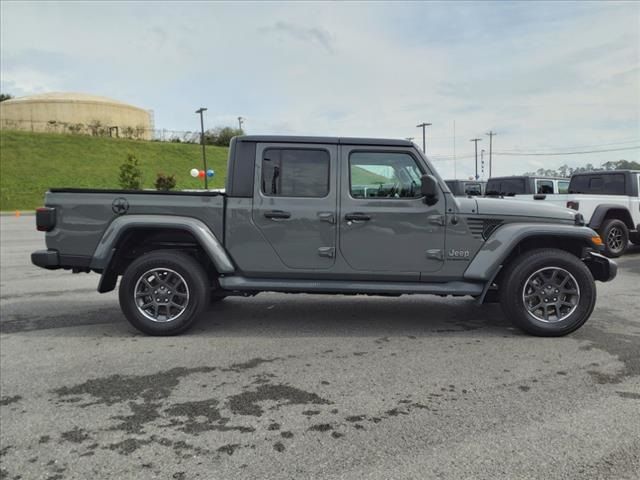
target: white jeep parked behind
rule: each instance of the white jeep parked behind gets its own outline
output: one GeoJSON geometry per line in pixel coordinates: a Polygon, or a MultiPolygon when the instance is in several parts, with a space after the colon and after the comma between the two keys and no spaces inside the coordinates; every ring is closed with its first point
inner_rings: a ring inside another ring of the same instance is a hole
{"type": "MultiPolygon", "coordinates": [[[[605,245],[605,254],[610,257],[618,257],[626,251],[629,241],[640,246],[640,170],[614,170],[612,171],[598,171],[576,174],[571,177],[567,195],[552,195],[546,196],[545,201],[576,210],[583,215],[586,224],[599,233],[605,245]]],[[[540,196],[536,197],[541,200],[540,196]]]]}

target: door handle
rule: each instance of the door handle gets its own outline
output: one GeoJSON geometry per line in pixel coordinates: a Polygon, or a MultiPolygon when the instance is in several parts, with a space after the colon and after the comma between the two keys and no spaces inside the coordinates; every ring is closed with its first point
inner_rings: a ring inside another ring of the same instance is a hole
{"type": "Polygon", "coordinates": [[[363,213],[356,212],[358,213],[354,213],[346,214],[345,217],[344,217],[346,221],[361,222],[372,220],[370,216],[363,213]]]}
{"type": "Polygon", "coordinates": [[[268,211],[264,213],[264,216],[269,219],[287,219],[291,217],[291,213],[280,210],[271,210],[273,211],[268,211]]]}

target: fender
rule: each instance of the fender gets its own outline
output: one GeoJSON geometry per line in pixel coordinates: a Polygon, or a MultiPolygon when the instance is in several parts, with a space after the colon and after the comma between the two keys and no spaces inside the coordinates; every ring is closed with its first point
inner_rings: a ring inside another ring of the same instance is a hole
{"type": "Polygon", "coordinates": [[[634,227],[631,217],[630,213],[626,207],[622,205],[612,204],[601,204],[596,207],[589,222],[589,227],[595,229],[600,228],[607,214],[612,210],[619,210],[622,214],[622,221],[626,224],[628,228],[633,229],[634,227]]]}
{"type": "Polygon", "coordinates": [[[493,233],[480,249],[465,271],[463,279],[473,281],[488,281],[493,278],[504,261],[517,245],[527,238],[540,237],[559,237],[572,238],[599,251],[599,247],[593,243],[592,238],[599,235],[590,228],[566,224],[518,223],[512,223],[501,226],[493,233]]]}
{"type": "Polygon", "coordinates": [[[109,268],[116,244],[123,234],[133,229],[158,228],[169,228],[186,230],[193,235],[212,261],[219,273],[224,274],[235,272],[235,267],[226,251],[213,232],[201,221],[195,218],[178,216],[148,215],[123,215],[113,220],[103,235],[92,257],[90,268],[103,271],[98,289],[100,293],[115,289],[115,276],[109,268]]]}

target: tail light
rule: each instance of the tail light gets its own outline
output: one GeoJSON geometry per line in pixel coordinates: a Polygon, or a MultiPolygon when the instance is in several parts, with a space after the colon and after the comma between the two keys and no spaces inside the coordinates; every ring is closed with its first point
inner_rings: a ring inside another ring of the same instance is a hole
{"type": "Polygon", "coordinates": [[[36,226],[38,231],[42,231],[47,232],[53,230],[55,226],[56,222],[56,215],[55,208],[51,207],[41,207],[36,209],[36,226]]]}
{"type": "Polygon", "coordinates": [[[579,210],[579,202],[575,201],[569,201],[566,203],[566,207],[570,209],[577,210],[575,211],[579,210]]]}

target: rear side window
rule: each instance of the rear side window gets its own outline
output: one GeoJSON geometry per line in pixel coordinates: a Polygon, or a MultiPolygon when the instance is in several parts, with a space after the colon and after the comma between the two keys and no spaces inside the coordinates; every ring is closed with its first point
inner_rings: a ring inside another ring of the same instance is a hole
{"type": "Polygon", "coordinates": [[[579,175],[572,178],[569,187],[569,193],[576,194],[594,194],[617,195],[625,195],[626,191],[625,186],[625,178],[624,174],[611,174],[599,175],[579,175]]]}
{"type": "Polygon", "coordinates": [[[489,181],[486,188],[486,195],[495,195],[512,196],[526,193],[525,180],[522,178],[514,178],[510,179],[490,180],[489,181]]]}
{"type": "Polygon", "coordinates": [[[272,148],[264,151],[262,161],[262,170],[261,189],[264,194],[270,196],[297,197],[325,197],[329,192],[329,179],[330,157],[328,152],[324,150],[306,149],[282,149],[272,148]]]}
{"type": "Polygon", "coordinates": [[[537,194],[553,194],[554,192],[553,185],[553,181],[551,180],[537,180],[536,183],[537,186],[536,191],[537,194]]]}

